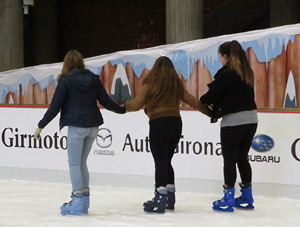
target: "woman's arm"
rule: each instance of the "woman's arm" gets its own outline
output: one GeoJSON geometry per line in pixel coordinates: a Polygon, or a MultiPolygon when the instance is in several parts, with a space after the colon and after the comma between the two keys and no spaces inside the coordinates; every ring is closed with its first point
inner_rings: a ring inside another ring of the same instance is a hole
{"type": "Polygon", "coordinates": [[[98,90],[97,98],[99,102],[102,106],[108,110],[112,111],[116,113],[122,114],[126,112],[126,110],[125,108],[120,106],[117,104],[110,98],[101,82],[98,78],[97,81],[99,87],[98,90]]]}
{"type": "Polygon", "coordinates": [[[228,87],[230,83],[231,78],[230,71],[226,71],[226,72],[223,71],[222,73],[218,73],[215,77],[215,79],[212,83],[208,84],[209,89],[207,93],[206,93],[200,97],[200,101],[207,106],[217,102],[224,93],[227,88],[228,90],[228,87]]]}
{"type": "Polygon", "coordinates": [[[44,116],[40,121],[38,124],[39,129],[40,128],[44,128],[50,121],[52,121],[59,112],[65,101],[67,97],[67,94],[66,81],[62,79],[58,82],[57,89],[56,87],[55,92],[49,108],[46,112],[44,116]]]}
{"type": "Polygon", "coordinates": [[[145,104],[145,97],[147,90],[147,84],[143,85],[139,92],[135,98],[136,99],[130,100],[132,101],[127,101],[125,104],[126,111],[137,111],[141,109],[145,104]]]}
{"type": "Polygon", "coordinates": [[[208,116],[211,116],[211,110],[207,107],[200,101],[195,97],[189,93],[185,88],[184,90],[184,95],[183,102],[187,103],[190,106],[195,109],[196,109],[202,113],[208,116]]]}

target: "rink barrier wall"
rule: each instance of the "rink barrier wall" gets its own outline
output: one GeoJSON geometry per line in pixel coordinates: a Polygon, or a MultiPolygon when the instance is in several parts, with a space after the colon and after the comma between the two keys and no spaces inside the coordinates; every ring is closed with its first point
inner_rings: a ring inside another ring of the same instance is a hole
{"type": "MultiPolygon", "coordinates": [[[[3,179],[11,181],[23,181],[43,183],[56,183],[69,185],[71,191],[71,185],[68,171],[24,168],[2,167],[0,165],[0,179],[3,179]]],[[[144,189],[154,189],[154,177],[150,176],[103,173],[96,173],[92,172],[90,175],[90,186],[92,194],[95,190],[94,186],[123,188],[144,189]]],[[[220,195],[223,189],[223,181],[219,180],[207,180],[183,178],[175,178],[176,190],[178,193],[182,192],[199,193],[211,195],[211,194],[220,195]]],[[[264,183],[253,183],[253,191],[254,199],[258,199],[260,197],[282,198],[295,199],[300,199],[300,186],[264,183]]],[[[240,187],[236,185],[237,195],[240,187]]]]}
{"type": "MultiPolygon", "coordinates": [[[[34,140],[33,134],[38,122],[46,112],[46,108],[34,108],[0,107],[0,118],[0,151],[1,155],[0,167],[12,170],[24,169],[40,171],[49,171],[53,173],[68,172],[67,154],[66,150],[67,132],[66,127],[59,131],[58,126],[59,115],[42,131],[40,141],[34,140]]],[[[120,176],[127,176],[123,179],[139,177],[143,179],[153,179],[154,173],[154,164],[150,150],[148,134],[149,129],[147,117],[142,110],[137,112],[120,115],[101,109],[105,122],[99,129],[98,136],[93,145],[88,161],[89,170],[93,174],[120,176]]],[[[298,112],[282,113],[268,112],[258,112],[259,125],[249,155],[253,173],[253,183],[261,185],[275,185],[282,187],[299,188],[300,182],[298,175],[300,168],[300,137],[298,127],[300,120],[298,112]]],[[[219,122],[211,125],[209,118],[197,111],[191,110],[181,110],[183,122],[183,132],[173,160],[173,164],[177,179],[195,182],[206,182],[207,187],[215,182],[222,185],[223,175],[223,164],[219,134],[220,127],[219,122]]]]}

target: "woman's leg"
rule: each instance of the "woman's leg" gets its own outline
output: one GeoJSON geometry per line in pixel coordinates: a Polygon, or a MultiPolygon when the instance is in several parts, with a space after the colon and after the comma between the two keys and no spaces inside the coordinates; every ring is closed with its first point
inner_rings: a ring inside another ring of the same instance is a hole
{"type": "Polygon", "coordinates": [[[155,119],[150,122],[150,131],[149,135],[150,141],[150,147],[152,155],[154,159],[155,167],[155,184],[156,188],[162,187],[166,187],[167,183],[167,171],[168,149],[168,138],[162,125],[164,122],[159,119],[155,119]]]}
{"type": "Polygon", "coordinates": [[[82,152],[81,161],[80,170],[81,168],[82,182],[82,189],[89,189],[89,173],[87,165],[87,159],[91,149],[94,141],[97,136],[98,131],[98,127],[91,127],[93,128],[88,128],[89,130],[89,132],[87,136],[85,137],[82,152]]]}
{"type": "Polygon", "coordinates": [[[69,165],[70,175],[72,186],[72,190],[76,195],[76,192],[81,193],[80,191],[82,187],[81,161],[82,153],[82,152],[84,141],[85,136],[89,133],[87,128],[82,128],[73,126],[69,126],[68,129],[68,138],[67,142],[68,150],[67,148],[68,154],[68,159],[69,165]]]}
{"type": "Polygon", "coordinates": [[[224,164],[223,168],[224,178],[225,187],[232,188],[234,188],[237,176],[236,169],[236,164],[238,160],[241,138],[241,126],[233,126],[231,127],[222,127],[221,130],[221,138],[222,152],[224,164]]]}
{"type": "Polygon", "coordinates": [[[248,160],[248,156],[249,150],[251,146],[252,140],[255,134],[257,128],[257,124],[249,124],[244,126],[245,127],[245,131],[242,138],[240,145],[240,150],[238,160],[238,167],[240,175],[242,182],[243,185],[251,185],[252,179],[252,172],[250,164],[248,160]]]}
{"type": "Polygon", "coordinates": [[[174,152],[177,146],[181,136],[182,132],[182,122],[181,118],[172,118],[170,124],[168,125],[172,128],[170,128],[170,132],[171,138],[169,142],[168,159],[168,163],[167,167],[168,177],[167,184],[170,185],[174,185],[175,183],[175,177],[174,170],[172,166],[172,159],[174,155],[174,152]]]}
{"type": "Polygon", "coordinates": [[[174,170],[172,166],[172,159],[174,155],[174,152],[177,146],[181,136],[182,132],[182,123],[181,118],[175,118],[171,119],[170,126],[172,127],[170,130],[172,137],[170,140],[169,148],[168,153],[168,168],[167,173],[168,171],[167,191],[167,195],[168,199],[167,202],[166,209],[170,210],[174,210],[176,206],[174,206],[176,201],[175,194],[176,189],[175,186],[175,177],[174,170]]]}

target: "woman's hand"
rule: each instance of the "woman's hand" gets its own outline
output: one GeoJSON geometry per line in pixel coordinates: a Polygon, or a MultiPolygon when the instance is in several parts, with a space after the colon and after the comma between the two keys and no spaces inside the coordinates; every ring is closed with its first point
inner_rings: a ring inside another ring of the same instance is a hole
{"type": "Polygon", "coordinates": [[[42,128],[36,128],[35,132],[34,133],[34,137],[37,141],[38,140],[41,138],[40,135],[41,131],[42,133],[42,128]]]}

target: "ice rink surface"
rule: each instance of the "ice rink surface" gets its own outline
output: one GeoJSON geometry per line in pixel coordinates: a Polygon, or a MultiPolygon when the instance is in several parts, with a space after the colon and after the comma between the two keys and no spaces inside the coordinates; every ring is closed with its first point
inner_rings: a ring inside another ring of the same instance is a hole
{"type": "Polygon", "coordinates": [[[153,197],[153,189],[125,188],[104,186],[95,186],[91,187],[91,206],[89,210],[89,214],[81,217],[75,216],[62,216],[59,212],[59,207],[65,202],[69,202],[70,188],[70,184],[36,182],[16,180],[0,179],[0,198],[1,203],[0,220],[0,227],[15,226],[45,227],[49,226],[70,227],[82,226],[87,227],[91,226],[104,227],[153,227],[157,226],[168,227],[192,227],[196,226],[215,227],[219,226],[232,227],[264,226],[281,227],[300,226],[300,200],[281,198],[254,197],[255,201],[254,205],[256,208],[252,211],[248,211],[237,209],[232,213],[225,213],[211,210],[211,204],[213,200],[220,199],[222,194],[205,194],[190,192],[176,192],[177,201],[175,211],[162,214],[149,214],[144,212],[142,208],[143,202],[153,197]]]}

